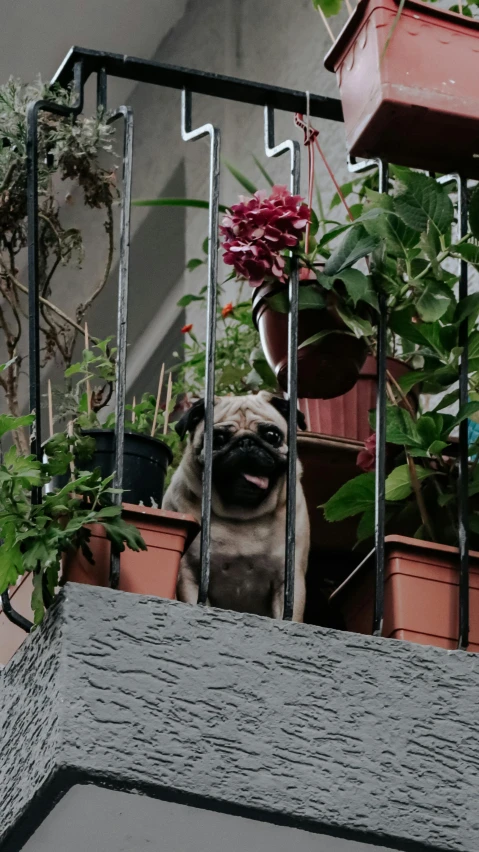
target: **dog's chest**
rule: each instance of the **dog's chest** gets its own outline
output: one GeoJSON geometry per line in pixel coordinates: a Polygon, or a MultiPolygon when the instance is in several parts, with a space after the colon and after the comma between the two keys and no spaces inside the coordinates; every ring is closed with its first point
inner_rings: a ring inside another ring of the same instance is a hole
{"type": "MultiPolygon", "coordinates": [[[[213,523],[211,538],[211,556],[209,598],[211,605],[223,608],[265,615],[271,615],[273,591],[282,585],[284,572],[284,536],[279,529],[273,529],[266,524],[245,524],[243,528],[222,524],[217,526],[213,523]]],[[[199,573],[199,540],[193,544],[189,562],[194,561],[196,569],[199,573]]]]}

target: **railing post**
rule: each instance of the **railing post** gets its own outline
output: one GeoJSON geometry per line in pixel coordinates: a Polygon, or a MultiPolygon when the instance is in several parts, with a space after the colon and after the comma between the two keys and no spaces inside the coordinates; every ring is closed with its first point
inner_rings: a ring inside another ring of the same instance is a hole
{"type": "MultiPolygon", "coordinates": [[[[289,403],[288,428],[288,454],[286,520],[284,601],[283,620],[291,620],[293,616],[296,537],[296,478],[297,456],[297,392],[298,326],[299,276],[297,257],[291,256],[290,261],[288,331],[288,365],[287,392],[289,403]]],[[[290,186],[293,196],[300,193],[300,147],[297,141],[287,140],[275,146],[274,117],[273,107],[265,106],[265,151],[268,157],[277,157],[289,151],[291,160],[291,171],[290,186]]]]}
{"type": "Polygon", "coordinates": [[[201,528],[201,568],[198,603],[207,604],[210,570],[211,505],[212,495],[212,473],[215,373],[216,317],[218,290],[217,280],[218,270],[218,223],[220,180],[220,130],[209,123],[192,130],[192,107],[191,92],[182,90],[181,134],[184,141],[198,140],[206,136],[210,136],[209,207],[208,240],[208,280],[207,303],[206,345],[205,398],[205,419],[203,452],[204,456],[201,528]]]}

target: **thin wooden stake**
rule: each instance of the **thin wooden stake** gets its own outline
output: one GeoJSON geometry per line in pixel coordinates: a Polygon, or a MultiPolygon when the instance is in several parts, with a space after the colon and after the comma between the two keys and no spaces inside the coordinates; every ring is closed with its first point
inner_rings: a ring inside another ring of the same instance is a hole
{"type": "Polygon", "coordinates": [[[169,417],[169,409],[171,401],[172,393],[172,374],[170,371],[168,379],[167,394],[166,403],[164,423],[163,435],[167,434],[168,425],[169,417]]]}
{"type": "Polygon", "coordinates": [[[323,11],[320,6],[317,6],[318,10],[321,17],[324,25],[330,37],[333,44],[334,44],[336,40],[334,35],[323,11]]]}
{"type": "Polygon", "coordinates": [[[51,381],[52,380],[48,379],[48,405],[49,427],[49,432],[50,438],[52,437],[54,432],[53,421],[53,411],[52,392],[52,388],[51,381]]]}
{"type": "Polygon", "coordinates": [[[133,397],[132,411],[132,415],[131,422],[134,424],[136,421],[136,416],[135,412],[136,404],[136,397],[133,397]]]}
{"type": "Polygon", "coordinates": [[[348,13],[351,17],[353,11],[350,3],[349,0],[345,0],[348,13]]]}
{"type": "Polygon", "coordinates": [[[161,369],[158,387],[158,389],[155,410],[153,422],[151,432],[151,437],[155,436],[157,420],[163,383],[164,377],[165,365],[163,362],[161,369]]]}
{"type": "MultiPolygon", "coordinates": [[[[67,433],[69,437],[73,437],[74,431],[74,424],[72,420],[70,420],[67,425],[67,433]]],[[[71,481],[73,481],[75,477],[75,467],[73,459],[70,462],[70,471],[71,475],[70,477],[71,481]]]]}
{"type": "MultiPolygon", "coordinates": [[[[90,380],[88,377],[86,382],[87,404],[87,412],[89,416],[91,413],[91,391],[90,380]]],[[[89,350],[89,339],[88,326],[86,321],[84,327],[85,350],[89,350]]]]}

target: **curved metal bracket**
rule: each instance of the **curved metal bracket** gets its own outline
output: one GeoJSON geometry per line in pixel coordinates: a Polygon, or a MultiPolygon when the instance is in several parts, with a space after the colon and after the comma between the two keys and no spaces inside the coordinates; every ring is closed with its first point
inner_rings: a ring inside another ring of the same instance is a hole
{"type": "Polygon", "coordinates": [[[34,624],[14,610],[11,604],[10,598],[9,598],[8,590],[1,594],[2,607],[7,619],[15,625],[22,629],[29,634],[34,624]]]}
{"type": "MultiPolygon", "coordinates": [[[[290,265],[288,331],[288,365],[287,394],[290,403],[288,421],[288,447],[287,492],[285,571],[283,619],[289,620],[293,619],[294,600],[295,551],[296,547],[296,477],[297,455],[297,385],[299,274],[297,259],[291,255],[290,265]]],[[[265,152],[268,157],[277,157],[289,152],[291,165],[290,187],[293,195],[300,194],[300,144],[290,139],[275,145],[274,110],[271,106],[266,106],[264,115],[265,119],[265,152]]]]}
{"type": "Polygon", "coordinates": [[[198,603],[203,604],[207,603],[210,571],[211,504],[212,494],[212,472],[215,372],[216,314],[218,291],[217,279],[218,269],[218,222],[220,179],[220,130],[210,123],[204,125],[196,129],[192,129],[192,97],[190,91],[183,88],[181,106],[181,137],[186,142],[198,140],[206,136],[210,136],[209,207],[208,240],[208,276],[206,342],[205,401],[204,462],[202,496],[201,541],[201,570],[198,603]]]}

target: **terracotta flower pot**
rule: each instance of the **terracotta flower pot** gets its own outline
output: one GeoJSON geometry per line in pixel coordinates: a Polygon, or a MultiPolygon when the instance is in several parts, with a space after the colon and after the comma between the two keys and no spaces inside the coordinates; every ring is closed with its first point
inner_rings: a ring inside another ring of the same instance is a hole
{"type": "MultiPolygon", "coordinates": [[[[172,452],[166,443],[156,438],[132,432],[125,431],[124,437],[123,474],[124,496],[129,503],[156,507],[161,505],[163,496],[165,475],[168,467],[172,460],[172,452]]],[[[94,438],[96,445],[95,451],[91,459],[79,464],[80,469],[92,470],[99,467],[103,479],[114,473],[114,430],[91,429],[83,431],[83,435],[94,438]]],[[[57,476],[52,478],[52,487],[62,487],[68,483],[68,476],[57,476]]]]}
{"type": "MultiPolygon", "coordinates": [[[[369,425],[369,411],[376,408],[376,380],[377,360],[372,356],[368,356],[361,370],[358,381],[348,393],[332,399],[300,399],[298,403],[300,409],[305,415],[308,430],[323,435],[328,435],[349,440],[364,442],[370,435],[372,431],[369,425]]],[[[409,372],[411,367],[395,358],[387,358],[387,368],[396,381],[409,372]]],[[[413,389],[407,396],[412,406],[417,409],[418,399],[417,392],[413,389]]]]}
{"type": "MultiPolygon", "coordinates": [[[[178,513],[124,503],[123,516],[126,521],[134,524],[141,533],[147,546],[147,551],[134,552],[128,548],[120,555],[120,580],[119,589],[123,591],[174,599],[176,595],[176,585],[181,557],[198,533],[200,527],[193,517],[178,513]]],[[[105,587],[109,586],[110,555],[110,544],[101,525],[92,525],[92,535],[89,545],[96,563],[92,566],[79,551],[65,555],[63,565],[63,580],[105,587]]]]}
{"type": "MultiPolygon", "coordinates": [[[[317,343],[298,349],[298,395],[302,397],[328,399],[345,393],[351,389],[356,382],[367,355],[367,345],[363,339],[356,338],[349,334],[332,333],[317,343]]],[[[287,342],[288,314],[272,310],[266,298],[284,290],[286,285],[277,283],[266,283],[255,289],[253,297],[253,320],[259,332],[262,347],[267,361],[283,390],[287,389],[287,342]]],[[[332,303],[323,309],[306,309],[298,312],[298,331],[299,345],[319,331],[348,331],[332,303]]]]}
{"type": "Polygon", "coordinates": [[[398,9],[398,0],[361,0],[325,60],[326,69],[336,72],[343,108],[348,149],[352,155],[363,157],[380,157],[398,164],[445,173],[460,170],[464,177],[479,178],[478,142],[479,104],[476,81],[479,73],[479,21],[415,0],[406,0],[393,33],[392,28],[398,9]]]}
{"type": "MultiPolygon", "coordinates": [[[[448,546],[440,545],[400,536],[387,536],[386,541],[386,565],[384,621],[383,636],[451,649],[457,648],[459,599],[458,563],[458,549],[448,546]]],[[[370,635],[372,631],[374,591],[374,566],[371,560],[363,569],[351,575],[331,596],[340,608],[348,631],[370,635]]],[[[470,552],[470,643],[467,650],[479,652],[479,552],[470,552]]]]}

